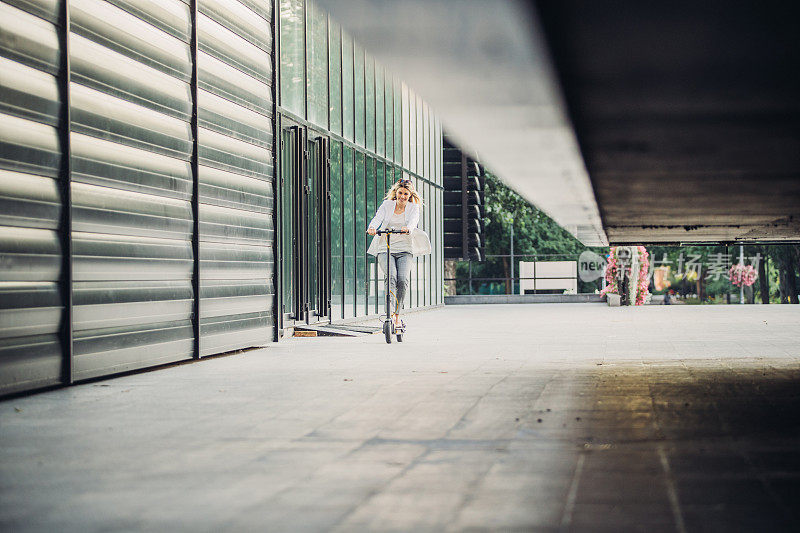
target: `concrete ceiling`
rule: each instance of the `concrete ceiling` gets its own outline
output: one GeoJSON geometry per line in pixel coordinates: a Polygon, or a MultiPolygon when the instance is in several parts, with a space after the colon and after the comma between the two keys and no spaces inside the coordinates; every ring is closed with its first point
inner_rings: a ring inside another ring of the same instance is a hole
{"type": "Polygon", "coordinates": [[[742,241],[783,241],[800,239],[800,17],[795,2],[665,2],[560,0],[537,5],[595,192],[606,234],[612,243],[742,241]]]}
{"type": "Polygon", "coordinates": [[[800,241],[800,27],[794,2],[664,2],[567,0],[532,2],[465,0],[326,0],[320,1],[371,53],[393,70],[434,107],[451,135],[466,149],[475,151],[488,168],[587,244],[677,242],[800,241]]]}

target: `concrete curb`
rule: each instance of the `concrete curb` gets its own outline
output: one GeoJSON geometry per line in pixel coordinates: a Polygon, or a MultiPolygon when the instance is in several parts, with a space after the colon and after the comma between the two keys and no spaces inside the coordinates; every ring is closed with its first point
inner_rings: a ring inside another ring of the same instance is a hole
{"type": "Polygon", "coordinates": [[[527,294],[523,295],[467,295],[445,296],[445,305],[463,305],[486,304],[522,304],[545,303],[601,303],[605,302],[605,297],[597,294],[527,294]]]}

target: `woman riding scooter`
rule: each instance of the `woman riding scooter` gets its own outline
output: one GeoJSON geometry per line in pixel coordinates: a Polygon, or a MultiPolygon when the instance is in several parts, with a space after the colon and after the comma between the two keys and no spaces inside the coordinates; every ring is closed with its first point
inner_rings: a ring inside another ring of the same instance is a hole
{"type": "Polygon", "coordinates": [[[431,246],[427,235],[424,231],[417,229],[423,203],[421,197],[416,191],[411,180],[402,178],[391,187],[368,226],[367,234],[375,236],[367,251],[370,255],[377,256],[377,263],[388,279],[388,290],[395,295],[391,308],[392,319],[396,328],[402,328],[402,323],[399,316],[400,310],[403,306],[412,264],[412,256],[431,253],[431,246]],[[403,231],[402,235],[395,235],[389,242],[390,257],[387,258],[386,236],[377,236],[376,231],[388,229],[403,231]],[[388,261],[391,272],[386,271],[388,261]]]}

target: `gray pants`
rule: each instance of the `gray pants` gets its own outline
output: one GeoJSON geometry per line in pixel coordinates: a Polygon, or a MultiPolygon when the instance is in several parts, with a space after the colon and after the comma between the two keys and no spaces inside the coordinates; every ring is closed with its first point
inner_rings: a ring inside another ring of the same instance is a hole
{"type": "MultiPolygon", "coordinates": [[[[398,253],[392,253],[389,262],[391,273],[388,277],[389,290],[395,295],[396,299],[394,297],[390,298],[391,313],[399,313],[399,309],[403,309],[405,296],[409,283],[410,273],[412,262],[412,254],[408,252],[400,252],[398,253]]],[[[387,258],[387,252],[377,254],[377,262],[383,273],[386,274],[387,258]]]]}

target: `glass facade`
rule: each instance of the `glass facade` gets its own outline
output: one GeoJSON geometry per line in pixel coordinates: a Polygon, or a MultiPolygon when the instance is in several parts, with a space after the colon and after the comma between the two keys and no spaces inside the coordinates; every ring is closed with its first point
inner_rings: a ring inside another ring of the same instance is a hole
{"type": "Polygon", "coordinates": [[[330,160],[331,214],[331,316],[332,320],[343,319],[343,298],[344,290],[343,267],[343,207],[342,184],[342,142],[331,142],[330,160]]]}
{"type": "Polygon", "coordinates": [[[376,62],[375,71],[375,120],[376,152],[381,156],[385,155],[385,130],[384,107],[384,78],[383,69],[376,62]]]}
{"type": "Polygon", "coordinates": [[[305,36],[304,19],[305,13],[303,0],[280,0],[280,101],[282,107],[298,115],[305,116],[305,36]]]}
{"type": "Polygon", "coordinates": [[[327,129],[329,125],[328,120],[328,40],[327,15],[313,3],[309,3],[307,10],[306,50],[307,54],[306,62],[307,70],[306,82],[308,105],[308,121],[327,129]]]}
{"type": "Polygon", "coordinates": [[[365,111],[366,121],[366,147],[368,151],[376,152],[375,141],[376,130],[375,83],[375,77],[374,62],[371,58],[367,57],[365,63],[365,103],[366,107],[365,111]]]}
{"type": "Polygon", "coordinates": [[[353,162],[354,152],[352,147],[346,146],[343,151],[343,178],[342,182],[343,218],[343,255],[342,259],[344,267],[343,279],[344,283],[344,309],[343,318],[355,317],[356,269],[356,251],[355,238],[356,222],[354,166],[353,162]]]}
{"type": "MultiPolygon", "coordinates": [[[[320,136],[330,139],[330,231],[331,321],[384,312],[384,276],[375,259],[365,253],[372,238],[365,234],[366,227],[393,182],[403,177],[412,179],[424,202],[419,227],[430,235],[433,255],[417,257],[413,263],[406,307],[442,304],[442,213],[441,130],[435,116],[422,99],[379,63],[312,0],[281,0],[279,17],[280,55],[278,110],[282,124],[293,124],[306,130],[309,141],[320,136]]],[[[292,260],[291,237],[284,236],[277,260],[289,264],[292,260]]],[[[291,208],[294,193],[285,186],[278,204],[282,212],[291,208]]],[[[282,166],[299,164],[281,147],[277,163],[282,166]]],[[[290,299],[291,290],[282,289],[290,299]]],[[[279,213],[280,221],[288,218],[279,213]]]]}
{"type": "Polygon", "coordinates": [[[360,151],[355,151],[355,170],[354,174],[355,180],[354,200],[355,206],[355,226],[354,231],[356,262],[356,315],[366,315],[366,298],[368,287],[368,280],[366,276],[366,244],[367,236],[365,232],[367,226],[366,213],[366,201],[365,154],[360,151]]]}
{"type": "Polygon", "coordinates": [[[350,141],[354,141],[354,102],[353,79],[354,67],[353,44],[352,38],[344,32],[342,32],[342,97],[343,119],[343,137],[350,141]]]}
{"type": "Polygon", "coordinates": [[[354,110],[355,132],[355,143],[364,148],[365,144],[366,130],[365,125],[366,121],[365,96],[365,54],[363,49],[357,45],[354,45],[354,71],[353,75],[354,85],[354,110]]]}
{"type": "MultiPolygon", "coordinates": [[[[366,214],[365,227],[368,222],[376,211],[377,207],[376,200],[377,193],[376,166],[376,160],[372,157],[366,157],[366,214]]],[[[377,309],[377,289],[375,285],[377,278],[376,265],[376,257],[367,254],[367,314],[374,314],[377,309]]],[[[365,234],[365,245],[368,249],[371,237],[365,234]]]]}
{"type": "Polygon", "coordinates": [[[329,24],[328,58],[329,102],[330,131],[338,135],[342,135],[342,42],[341,27],[332,20],[329,24]]]}

